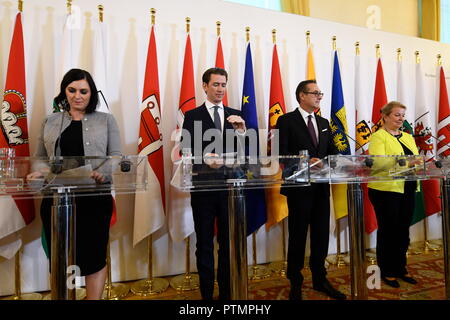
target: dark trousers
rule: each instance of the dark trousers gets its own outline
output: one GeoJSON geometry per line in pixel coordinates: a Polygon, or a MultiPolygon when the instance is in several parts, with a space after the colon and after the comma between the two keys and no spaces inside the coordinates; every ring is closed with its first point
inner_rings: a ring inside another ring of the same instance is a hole
{"type": "Polygon", "coordinates": [[[301,271],[303,269],[308,228],[310,225],[310,244],[311,252],[309,265],[312,273],[313,283],[321,283],[326,277],[325,260],[328,252],[329,236],[329,226],[330,212],[329,193],[325,191],[324,187],[330,188],[329,186],[313,184],[310,187],[296,188],[296,192],[288,195],[287,199],[289,212],[288,221],[289,239],[288,237],[287,276],[291,282],[298,285],[301,285],[303,278],[301,271]]]}
{"type": "Polygon", "coordinates": [[[415,181],[412,185],[406,182],[405,193],[401,193],[381,191],[369,188],[368,194],[371,202],[374,207],[378,223],[377,238],[377,246],[376,250],[378,267],[380,267],[381,275],[387,277],[400,277],[408,273],[406,267],[406,255],[410,241],[409,234],[409,230],[414,210],[415,200],[415,181]]]}
{"type": "Polygon", "coordinates": [[[219,286],[219,299],[227,301],[230,297],[230,272],[229,241],[228,202],[228,192],[224,191],[207,191],[209,192],[191,193],[191,203],[193,214],[195,231],[197,239],[196,248],[197,267],[200,280],[200,289],[203,300],[212,300],[214,288],[214,231],[215,219],[217,216],[217,239],[219,247],[218,252],[218,264],[217,279],[219,286]]]}

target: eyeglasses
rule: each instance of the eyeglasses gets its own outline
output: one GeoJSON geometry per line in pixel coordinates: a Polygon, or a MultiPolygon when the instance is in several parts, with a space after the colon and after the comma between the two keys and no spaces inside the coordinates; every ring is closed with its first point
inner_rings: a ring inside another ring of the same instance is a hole
{"type": "Polygon", "coordinates": [[[316,91],[312,92],[308,92],[304,91],[303,93],[308,94],[312,94],[316,96],[317,97],[323,97],[324,93],[322,92],[318,92],[316,91]]]}

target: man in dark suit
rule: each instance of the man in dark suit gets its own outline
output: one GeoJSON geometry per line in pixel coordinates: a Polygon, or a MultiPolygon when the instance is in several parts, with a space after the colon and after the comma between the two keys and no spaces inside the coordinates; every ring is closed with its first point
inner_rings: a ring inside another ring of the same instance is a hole
{"type": "MultiPolygon", "coordinates": [[[[288,240],[287,275],[291,283],[290,300],[301,300],[301,290],[303,279],[301,272],[304,266],[304,261],[307,233],[310,225],[310,244],[311,248],[310,263],[314,289],[325,293],[329,296],[336,299],[346,299],[345,295],[333,288],[326,278],[325,259],[328,252],[330,208],[329,198],[330,194],[328,183],[313,183],[309,187],[282,187],[280,193],[286,196],[289,210],[288,223],[289,236],[288,240]]],[[[277,124],[279,131],[280,155],[298,155],[300,150],[308,150],[311,164],[329,155],[338,153],[333,143],[329,123],[330,122],[314,113],[320,106],[320,102],[323,95],[314,79],[300,82],[296,90],[296,97],[300,107],[295,110],[279,117],[277,124]]]]}
{"type": "MultiPolygon", "coordinates": [[[[202,160],[206,157],[220,156],[226,152],[233,152],[237,150],[238,143],[229,143],[246,132],[245,122],[241,117],[240,111],[224,106],[222,101],[226,91],[228,73],[220,68],[212,68],[205,71],[202,78],[206,99],[205,103],[192,110],[186,112],[183,124],[183,136],[182,147],[191,149],[193,155],[202,159],[201,163],[194,164],[193,170],[197,175],[193,177],[194,184],[203,181],[223,181],[225,176],[225,169],[220,160],[202,160]]],[[[228,192],[223,190],[196,192],[191,192],[191,203],[197,240],[196,247],[197,268],[199,273],[201,294],[203,300],[212,300],[214,287],[214,228],[215,218],[217,218],[218,233],[217,237],[219,246],[218,255],[218,271],[217,278],[219,286],[219,299],[227,301],[230,297],[230,260],[229,253],[228,192]]]]}

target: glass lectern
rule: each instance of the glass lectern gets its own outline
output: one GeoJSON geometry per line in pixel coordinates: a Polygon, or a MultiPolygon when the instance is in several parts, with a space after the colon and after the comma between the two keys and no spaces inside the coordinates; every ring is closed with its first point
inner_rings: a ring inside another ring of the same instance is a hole
{"type": "Polygon", "coordinates": [[[247,243],[246,226],[245,189],[278,187],[282,186],[303,186],[309,184],[309,157],[306,152],[296,156],[238,156],[235,152],[215,157],[196,157],[191,155],[190,150],[183,149],[183,155],[172,179],[172,185],[183,191],[190,192],[206,192],[214,190],[228,190],[229,233],[230,249],[230,274],[231,300],[247,300],[247,243]]]}
{"type": "Polygon", "coordinates": [[[146,157],[138,156],[82,157],[56,157],[48,158],[26,157],[0,156],[0,196],[11,196],[17,201],[33,198],[53,197],[52,215],[51,282],[52,300],[63,300],[68,299],[75,300],[76,296],[75,287],[69,284],[68,277],[72,274],[73,266],[76,266],[74,245],[76,208],[73,201],[75,196],[79,197],[83,196],[90,197],[114,191],[116,195],[136,192],[145,190],[147,185],[147,174],[146,157]],[[92,177],[93,172],[100,174],[102,178],[96,182],[92,177]]]}
{"type": "Polygon", "coordinates": [[[348,184],[347,194],[350,235],[350,260],[351,294],[353,299],[367,299],[368,294],[366,282],[365,248],[364,237],[364,213],[362,184],[370,182],[382,182],[398,180],[419,180],[428,179],[426,172],[426,164],[423,156],[376,156],[362,155],[358,156],[344,155],[333,155],[310,165],[310,182],[315,183],[348,184]]]}

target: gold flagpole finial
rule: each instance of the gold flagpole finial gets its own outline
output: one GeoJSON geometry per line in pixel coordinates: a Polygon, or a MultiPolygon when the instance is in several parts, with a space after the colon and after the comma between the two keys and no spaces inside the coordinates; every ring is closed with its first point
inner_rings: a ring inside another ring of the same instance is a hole
{"type": "Polygon", "coordinates": [[[355,44],[356,55],[359,56],[360,54],[360,44],[361,43],[357,42],[355,44]]]}
{"type": "Polygon", "coordinates": [[[276,44],[276,31],[277,33],[276,29],[273,29],[272,32],[273,43],[276,44]]]}
{"type": "Polygon", "coordinates": [[[72,13],[71,8],[72,4],[72,0],[67,0],[67,10],[69,15],[72,13]]]}
{"type": "Polygon", "coordinates": [[[249,42],[250,40],[250,27],[247,27],[245,28],[246,32],[246,41],[249,42]]]}
{"type": "Polygon", "coordinates": [[[438,62],[438,66],[442,66],[442,58],[441,54],[438,54],[437,56],[438,62]]]}
{"type": "Polygon", "coordinates": [[[420,52],[419,51],[415,51],[416,63],[417,64],[421,63],[420,62],[420,52]]]}
{"type": "Polygon", "coordinates": [[[377,59],[379,59],[381,55],[380,52],[380,45],[378,44],[377,43],[375,47],[376,49],[376,55],[377,59]]]}
{"type": "Polygon", "coordinates": [[[186,17],[186,27],[187,33],[190,33],[190,25],[191,19],[188,17],[186,17]]]}
{"type": "Polygon", "coordinates": [[[306,31],[306,41],[308,48],[310,45],[310,31],[308,31],[310,30],[306,31]]]}
{"type": "Polygon", "coordinates": [[[23,0],[19,0],[18,3],[18,8],[19,12],[22,12],[23,10],[23,0]]]}
{"type": "Polygon", "coordinates": [[[103,22],[104,18],[103,20],[104,15],[103,12],[104,8],[103,5],[98,5],[99,17],[99,22],[103,22]]]}
{"type": "Polygon", "coordinates": [[[221,22],[219,21],[216,22],[217,30],[217,36],[219,37],[221,33],[221,22]]]}
{"type": "Polygon", "coordinates": [[[336,51],[336,36],[333,36],[332,39],[332,45],[333,51],[336,51]]]}
{"type": "Polygon", "coordinates": [[[399,48],[396,50],[397,54],[397,60],[400,61],[402,60],[401,48],[399,48]]]}
{"type": "Polygon", "coordinates": [[[155,18],[156,10],[155,8],[151,8],[150,12],[151,14],[151,24],[154,25],[155,23],[155,18]]]}

